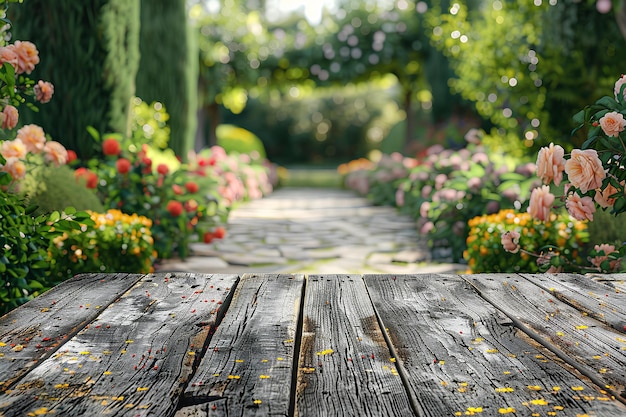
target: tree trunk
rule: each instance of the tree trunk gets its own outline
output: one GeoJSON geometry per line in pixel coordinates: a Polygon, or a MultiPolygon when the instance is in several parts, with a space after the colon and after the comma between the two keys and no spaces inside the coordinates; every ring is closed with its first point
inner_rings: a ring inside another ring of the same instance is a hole
{"type": "Polygon", "coordinates": [[[413,90],[407,87],[404,91],[404,109],[406,116],[406,127],[404,144],[403,148],[406,153],[412,153],[411,149],[415,146],[412,145],[414,130],[415,132],[415,122],[414,115],[412,109],[412,96],[413,90]]]}
{"type": "Polygon", "coordinates": [[[216,130],[221,121],[219,104],[213,102],[207,107],[208,111],[209,120],[208,143],[209,147],[217,144],[217,137],[216,130]]]}
{"type": "Polygon", "coordinates": [[[617,23],[620,31],[621,32],[624,39],[626,40],[626,0],[621,0],[615,12],[616,18],[617,23]]]}

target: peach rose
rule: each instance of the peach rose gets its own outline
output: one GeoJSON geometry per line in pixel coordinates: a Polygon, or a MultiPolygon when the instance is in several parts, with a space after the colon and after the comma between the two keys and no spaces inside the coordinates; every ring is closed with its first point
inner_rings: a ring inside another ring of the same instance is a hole
{"type": "Polygon", "coordinates": [[[611,198],[610,196],[615,194],[619,191],[609,183],[603,190],[596,190],[594,197],[595,202],[603,208],[606,208],[615,204],[616,198],[611,198]]]}
{"type": "Polygon", "coordinates": [[[566,202],[566,207],[569,214],[573,217],[578,220],[588,220],[593,221],[593,214],[596,210],[595,205],[591,197],[587,196],[583,197],[575,193],[568,195],[566,202]]]}
{"type": "Polygon", "coordinates": [[[545,221],[549,220],[550,210],[555,200],[555,196],[550,193],[550,188],[546,185],[535,188],[531,193],[530,201],[529,203],[528,212],[532,217],[541,221],[545,221]]]}
{"type": "Polygon", "coordinates": [[[571,154],[571,158],[565,162],[565,170],[569,180],[573,186],[579,188],[583,194],[592,189],[601,188],[602,180],[606,177],[606,173],[598,156],[597,151],[592,149],[582,150],[574,149],[571,154]]]}
{"type": "Polygon", "coordinates": [[[0,64],[2,64],[6,62],[10,64],[15,68],[17,68],[18,64],[18,57],[13,48],[14,47],[4,46],[5,47],[0,47],[0,64]]]}
{"type": "Polygon", "coordinates": [[[54,86],[49,82],[39,80],[37,84],[34,87],[34,91],[36,100],[42,103],[46,103],[50,101],[54,92],[54,86]]]}
{"type": "Polygon", "coordinates": [[[0,149],[0,154],[6,159],[14,157],[14,158],[23,159],[26,157],[27,151],[26,146],[18,139],[14,139],[16,140],[2,142],[0,149]]]}
{"type": "Polygon", "coordinates": [[[517,253],[520,249],[519,241],[520,233],[516,231],[507,231],[501,235],[501,243],[505,251],[512,253],[517,253]]]}
{"type": "Polygon", "coordinates": [[[2,112],[1,116],[2,120],[1,128],[10,130],[14,128],[17,124],[19,117],[18,109],[11,105],[6,105],[2,112]]]}
{"type": "Polygon", "coordinates": [[[613,111],[605,114],[599,121],[600,126],[605,134],[610,137],[618,137],[620,132],[624,130],[626,126],[626,121],[621,113],[613,111]]]}
{"type": "MultiPolygon", "coordinates": [[[[618,98],[621,88],[624,83],[626,83],[626,75],[621,75],[621,76],[615,83],[614,91],[615,99],[619,101],[621,100],[618,98]]],[[[626,91],[625,89],[624,96],[625,98],[626,96],[626,91]]]]}
{"type": "Polygon", "coordinates": [[[47,141],[44,146],[43,151],[45,155],[44,157],[47,162],[50,162],[58,166],[66,164],[68,160],[68,155],[67,151],[63,145],[58,142],[54,141],[47,141]]]}
{"type": "Polygon", "coordinates": [[[537,164],[537,174],[544,184],[550,184],[551,181],[554,181],[555,185],[559,186],[562,180],[565,162],[564,155],[564,150],[561,146],[550,143],[549,147],[542,147],[538,153],[537,164]]]}
{"type": "Polygon", "coordinates": [[[18,180],[24,178],[26,173],[26,167],[23,161],[15,157],[11,157],[6,159],[6,163],[1,169],[5,172],[9,173],[14,180],[18,180]]]}
{"type": "MultiPolygon", "coordinates": [[[[600,269],[602,268],[601,264],[605,261],[609,260],[609,255],[617,251],[614,245],[606,244],[602,244],[600,245],[595,245],[594,249],[596,253],[603,252],[605,255],[597,255],[593,258],[589,257],[588,259],[596,268],[600,269]]],[[[609,271],[615,271],[620,265],[622,259],[616,259],[609,261],[609,271]]]]}
{"type": "Polygon", "coordinates": [[[28,151],[34,153],[39,153],[43,150],[46,139],[45,134],[42,128],[33,124],[23,126],[17,132],[17,139],[19,139],[25,144],[28,151]]]}
{"type": "Polygon", "coordinates": [[[28,41],[15,41],[14,45],[9,45],[14,51],[18,58],[18,64],[16,68],[16,73],[18,74],[25,73],[30,74],[33,70],[35,66],[39,63],[39,53],[35,45],[28,41]]]}

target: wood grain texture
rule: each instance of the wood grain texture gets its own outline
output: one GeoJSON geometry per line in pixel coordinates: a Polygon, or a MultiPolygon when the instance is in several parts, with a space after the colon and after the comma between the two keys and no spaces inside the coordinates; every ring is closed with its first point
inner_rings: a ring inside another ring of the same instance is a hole
{"type": "Polygon", "coordinates": [[[106,308],[140,279],[143,275],[125,274],[87,274],[77,276],[52,289],[0,318],[0,391],[4,391],[12,387],[33,367],[53,354],[65,341],[71,337],[86,324],[93,320],[106,308]]]}
{"type": "Polygon", "coordinates": [[[232,415],[285,416],[289,414],[294,372],[294,357],[296,357],[297,328],[305,278],[301,275],[244,275],[234,295],[227,314],[212,337],[206,354],[200,363],[196,373],[184,393],[187,406],[178,411],[177,416],[221,416],[232,415]]]}
{"type": "Polygon", "coordinates": [[[545,274],[529,275],[521,274],[526,278],[561,301],[594,318],[608,325],[619,332],[623,333],[626,340],[626,294],[614,286],[612,282],[595,280],[590,277],[576,274],[545,274]]]}
{"type": "Polygon", "coordinates": [[[302,344],[300,355],[300,368],[296,398],[297,416],[411,416],[413,413],[400,377],[381,330],[361,276],[355,275],[313,275],[308,277],[304,309],[302,344]]]}
{"type": "Polygon", "coordinates": [[[589,274],[589,276],[592,280],[609,285],[613,287],[618,291],[622,293],[626,293],[626,273],[622,273],[618,274],[589,274]]]}
{"type": "Polygon", "coordinates": [[[41,363],[13,388],[0,397],[0,414],[4,417],[44,413],[72,416],[112,415],[116,416],[145,415],[166,416],[173,415],[184,386],[188,381],[198,358],[205,348],[204,344],[219,315],[219,310],[227,300],[239,278],[235,275],[156,274],[144,277],[135,286],[106,308],[97,318],[64,344],[54,355],[41,363]]]}
{"type": "Polygon", "coordinates": [[[482,296],[514,320],[528,335],[535,335],[542,344],[569,361],[582,373],[591,378],[603,389],[624,401],[626,397],[624,390],[626,386],[626,376],[623,371],[626,367],[626,341],[623,334],[591,317],[587,313],[560,301],[549,292],[534,284],[527,278],[513,274],[488,274],[463,276],[476,287],[482,296]]]}
{"type": "Polygon", "coordinates": [[[549,412],[572,416],[580,415],[613,416],[626,412],[622,405],[601,393],[593,386],[581,381],[539,345],[535,345],[504,316],[474,292],[471,286],[457,275],[425,275],[414,276],[368,275],[364,277],[369,293],[395,347],[413,399],[421,416],[490,415],[545,415],[549,412]]]}

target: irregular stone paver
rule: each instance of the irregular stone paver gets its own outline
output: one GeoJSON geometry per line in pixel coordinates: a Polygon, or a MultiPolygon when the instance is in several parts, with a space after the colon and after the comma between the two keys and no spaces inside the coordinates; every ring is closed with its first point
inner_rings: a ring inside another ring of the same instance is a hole
{"type": "Polygon", "coordinates": [[[171,260],[164,263],[159,270],[204,273],[244,273],[248,272],[265,273],[353,273],[357,274],[378,273],[389,273],[393,274],[465,272],[466,266],[431,262],[430,253],[423,238],[416,230],[415,222],[408,216],[399,214],[394,208],[372,206],[368,200],[346,190],[283,188],[263,199],[243,204],[230,214],[226,238],[209,244],[197,243],[192,245],[193,255],[184,262],[171,260]]]}

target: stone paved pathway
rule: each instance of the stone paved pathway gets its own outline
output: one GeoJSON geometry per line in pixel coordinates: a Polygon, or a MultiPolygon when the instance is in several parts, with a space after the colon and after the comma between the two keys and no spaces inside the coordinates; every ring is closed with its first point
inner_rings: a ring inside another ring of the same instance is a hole
{"type": "Polygon", "coordinates": [[[160,267],[159,271],[171,271],[205,273],[321,273],[354,274],[377,273],[397,274],[462,272],[466,269],[463,265],[432,262],[423,238],[417,233],[414,221],[409,217],[398,214],[393,207],[373,207],[368,201],[347,190],[284,188],[277,190],[268,197],[242,205],[230,214],[226,238],[209,244],[193,244],[193,255],[185,261],[169,261],[160,267]]]}

